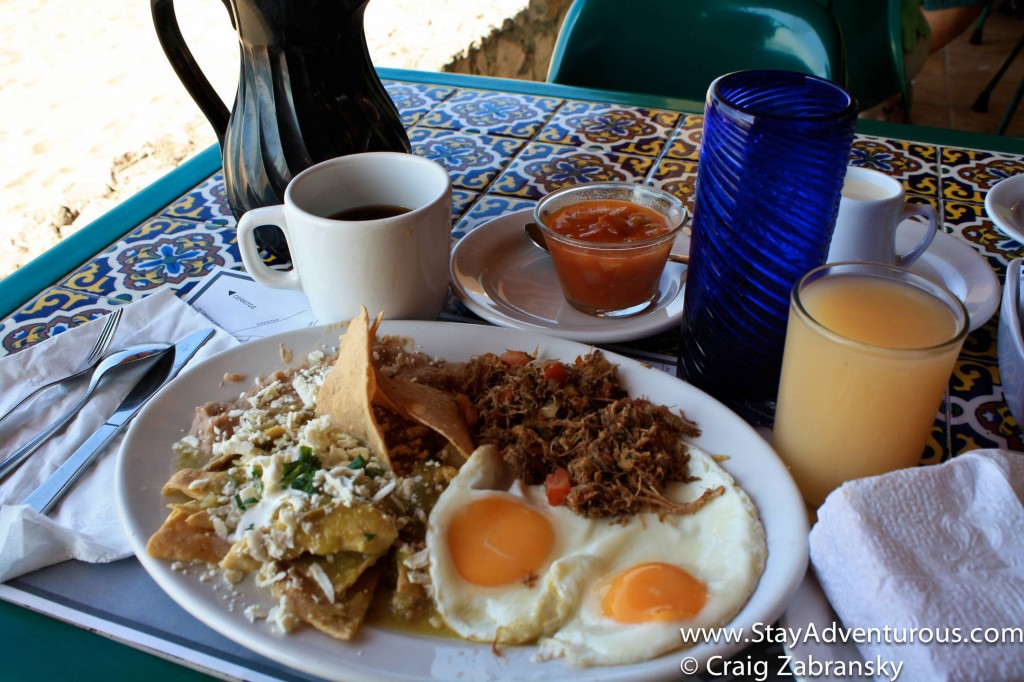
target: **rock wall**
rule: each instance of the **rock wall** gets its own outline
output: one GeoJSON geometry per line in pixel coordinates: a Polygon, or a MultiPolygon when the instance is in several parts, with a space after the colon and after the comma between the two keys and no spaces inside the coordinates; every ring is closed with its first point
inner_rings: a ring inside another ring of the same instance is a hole
{"type": "Polygon", "coordinates": [[[530,0],[528,6],[516,16],[505,19],[502,26],[468,47],[442,69],[448,72],[539,81],[544,81],[559,28],[572,0],[530,0]]]}

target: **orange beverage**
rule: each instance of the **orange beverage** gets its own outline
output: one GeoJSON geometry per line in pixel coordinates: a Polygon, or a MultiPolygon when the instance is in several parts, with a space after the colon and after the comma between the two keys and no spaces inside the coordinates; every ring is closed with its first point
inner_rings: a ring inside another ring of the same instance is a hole
{"type": "Polygon", "coordinates": [[[773,445],[790,470],[808,505],[819,506],[830,492],[845,481],[915,465],[920,459],[967,330],[968,318],[962,303],[942,286],[902,268],[870,263],[834,263],[812,271],[797,284],[792,295],[776,415],[773,445]]]}
{"type": "Polygon", "coordinates": [[[657,298],[661,276],[684,215],[682,204],[676,197],[651,187],[625,183],[604,183],[578,186],[547,195],[535,209],[536,221],[542,228],[563,293],[570,304],[581,311],[599,316],[618,317],[642,312],[657,298]]]}

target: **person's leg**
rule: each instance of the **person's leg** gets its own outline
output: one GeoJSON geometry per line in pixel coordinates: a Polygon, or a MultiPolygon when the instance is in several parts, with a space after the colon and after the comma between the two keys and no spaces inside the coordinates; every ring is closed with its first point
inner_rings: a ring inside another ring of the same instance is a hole
{"type": "Polygon", "coordinates": [[[967,0],[925,0],[922,5],[922,9],[931,30],[930,49],[932,53],[940,49],[956,38],[969,28],[980,14],[984,4],[983,0],[976,0],[972,2],[967,0]]]}

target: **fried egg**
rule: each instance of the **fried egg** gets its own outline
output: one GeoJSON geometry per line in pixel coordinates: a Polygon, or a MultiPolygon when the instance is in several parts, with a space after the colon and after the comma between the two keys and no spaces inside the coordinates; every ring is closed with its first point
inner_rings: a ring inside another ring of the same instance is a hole
{"type": "Polygon", "coordinates": [[[714,627],[725,624],[741,609],[757,585],[767,555],[764,532],[755,507],[731,477],[709,455],[691,446],[690,474],[700,480],[670,484],[665,494],[676,502],[694,501],[708,488],[723,486],[724,492],[693,514],[664,516],[641,514],[627,519],[586,519],[561,506],[549,506],[543,486],[527,486],[514,479],[493,447],[483,447],[474,452],[435,505],[428,524],[427,543],[435,601],[438,611],[454,632],[467,639],[497,644],[538,642],[538,659],[563,658],[576,665],[622,664],[646,660],[683,646],[679,627],[714,627]]]}
{"type": "Polygon", "coordinates": [[[494,447],[486,446],[475,451],[438,500],[431,513],[426,536],[435,603],[449,627],[466,639],[491,643],[525,643],[555,632],[575,609],[589,580],[599,572],[597,557],[579,553],[574,549],[591,545],[607,523],[591,523],[563,507],[550,507],[542,486],[527,487],[514,479],[494,447]]]}
{"type": "Polygon", "coordinates": [[[539,658],[563,657],[577,665],[627,664],[646,660],[683,646],[680,627],[711,628],[725,625],[744,605],[757,586],[767,555],[764,531],[754,504],[736,483],[709,455],[691,447],[690,474],[700,480],[668,485],[667,496],[678,503],[697,499],[706,488],[723,487],[726,491],[693,514],[672,515],[659,522],[657,515],[645,514],[633,518],[614,539],[600,547],[590,549],[609,559],[604,571],[586,590],[578,608],[554,635],[540,640],[539,658]]]}

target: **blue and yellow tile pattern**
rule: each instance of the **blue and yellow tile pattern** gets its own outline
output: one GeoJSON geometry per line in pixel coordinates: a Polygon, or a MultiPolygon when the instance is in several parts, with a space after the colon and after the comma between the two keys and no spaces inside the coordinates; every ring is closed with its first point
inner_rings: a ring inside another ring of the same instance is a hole
{"type": "MultiPolygon", "coordinates": [[[[385,86],[398,108],[416,153],[440,162],[450,172],[453,184],[453,240],[506,213],[531,208],[545,193],[576,183],[614,180],[652,184],[680,196],[692,211],[702,130],[703,116],[662,110],[503,92],[388,81],[385,86]]],[[[222,178],[218,172],[125,234],[122,239],[0,321],[0,354],[13,353],[167,286],[184,296],[214,267],[242,268],[235,237],[235,221],[227,207],[222,178]]],[[[998,232],[984,211],[984,196],[997,181],[1024,172],[1024,159],[1011,155],[861,135],[855,140],[850,163],[879,170],[901,180],[912,201],[932,203],[942,216],[942,229],[980,253],[1002,279],[1009,260],[1024,255],[1024,246],[998,232]]],[[[934,427],[925,461],[932,462],[979,446],[1024,449],[1024,436],[1003,402],[996,357],[996,318],[969,336],[934,427]]],[[[612,348],[638,357],[670,359],[676,354],[677,335],[674,331],[612,348]]],[[[446,318],[474,317],[453,297],[446,312],[446,318]]]]}

